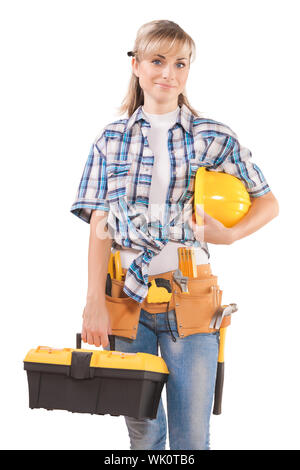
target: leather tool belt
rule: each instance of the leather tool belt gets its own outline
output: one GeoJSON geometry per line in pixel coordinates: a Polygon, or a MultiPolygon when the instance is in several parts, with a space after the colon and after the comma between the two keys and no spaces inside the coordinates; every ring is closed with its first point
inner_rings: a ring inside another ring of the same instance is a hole
{"type": "MultiPolygon", "coordinates": [[[[141,308],[151,314],[163,313],[168,311],[175,310],[178,332],[180,337],[184,337],[198,333],[210,333],[215,332],[220,328],[228,326],[231,322],[231,315],[225,316],[218,325],[214,320],[219,309],[220,310],[222,298],[222,290],[219,289],[217,277],[212,274],[210,264],[197,265],[197,277],[188,279],[188,293],[183,293],[180,287],[174,280],[173,275],[174,271],[148,276],[149,283],[156,278],[164,278],[170,281],[172,288],[172,295],[169,302],[155,303],[147,303],[147,296],[142,303],[138,303],[128,296],[123,292],[124,281],[112,279],[112,283],[111,296],[105,295],[106,299],[106,304],[110,317],[112,330],[112,334],[135,339],[137,332],[141,308]],[[209,326],[216,325],[219,327],[213,328],[209,326]]],[[[125,279],[127,270],[128,269],[122,268],[125,279]]]]}

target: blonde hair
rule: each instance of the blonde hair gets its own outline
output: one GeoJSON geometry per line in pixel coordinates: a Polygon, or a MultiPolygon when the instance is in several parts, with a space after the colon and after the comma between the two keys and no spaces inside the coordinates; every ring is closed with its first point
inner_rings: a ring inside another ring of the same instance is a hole
{"type": "MultiPolygon", "coordinates": [[[[138,30],[133,50],[128,53],[128,55],[134,56],[139,63],[146,55],[153,54],[154,51],[163,50],[167,53],[176,45],[186,49],[188,54],[190,63],[194,61],[196,49],[193,39],[177,24],[171,21],[165,20],[155,20],[141,26],[138,30]]],[[[129,82],[127,94],[123,100],[121,105],[118,109],[120,114],[127,113],[129,118],[139,106],[144,104],[144,93],[139,83],[139,79],[133,72],[129,82]]],[[[191,106],[187,98],[185,90],[178,95],[178,106],[185,104],[194,115],[198,117],[198,112],[191,106]]]]}

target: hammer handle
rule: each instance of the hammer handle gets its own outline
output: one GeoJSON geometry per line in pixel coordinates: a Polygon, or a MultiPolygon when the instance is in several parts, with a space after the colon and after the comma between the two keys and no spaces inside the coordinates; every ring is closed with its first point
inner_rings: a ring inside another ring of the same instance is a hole
{"type": "Polygon", "coordinates": [[[226,328],[220,328],[220,334],[219,353],[218,357],[217,370],[215,388],[214,404],[213,413],[215,415],[220,415],[222,410],[222,397],[223,393],[224,375],[224,352],[225,342],[226,328]]]}

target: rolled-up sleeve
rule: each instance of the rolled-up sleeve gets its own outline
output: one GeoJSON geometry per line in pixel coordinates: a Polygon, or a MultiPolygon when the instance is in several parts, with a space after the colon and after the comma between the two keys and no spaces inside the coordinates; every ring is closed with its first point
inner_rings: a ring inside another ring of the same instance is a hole
{"type": "Polygon", "coordinates": [[[232,138],[232,146],[231,150],[227,155],[224,161],[218,166],[217,170],[233,175],[240,179],[244,184],[250,196],[254,198],[265,194],[271,190],[262,171],[252,160],[252,154],[249,149],[241,145],[237,138],[232,138]]]}
{"type": "Polygon", "coordinates": [[[107,199],[107,174],[106,170],[105,139],[104,131],[102,132],[100,137],[95,140],[91,147],[84,169],[79,186],[77,190],[76,196],[70,210],[76,216],[88,223],[90,223],[90,221],[92,210],[98,210],[109,211],[109,205],[107,199]]]}

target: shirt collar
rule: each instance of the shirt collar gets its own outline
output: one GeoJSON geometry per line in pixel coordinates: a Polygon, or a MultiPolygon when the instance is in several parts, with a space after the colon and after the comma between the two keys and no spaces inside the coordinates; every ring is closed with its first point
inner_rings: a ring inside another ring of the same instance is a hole
{"type": "MultiPolygon", "coordinates": [[[[182,104],[179,111],[176,122],[180,124],[189,134],[193,134],[193,124],[195,117],[186,105],[182,104]]],[[[150,123],[146,118],[142,110],[142,105],[140,105],[131,116],[128,120],[125,128],[125,132],[128,132],[134,124],[140,121],[145,121],[150,128],[150,123]]]]}

